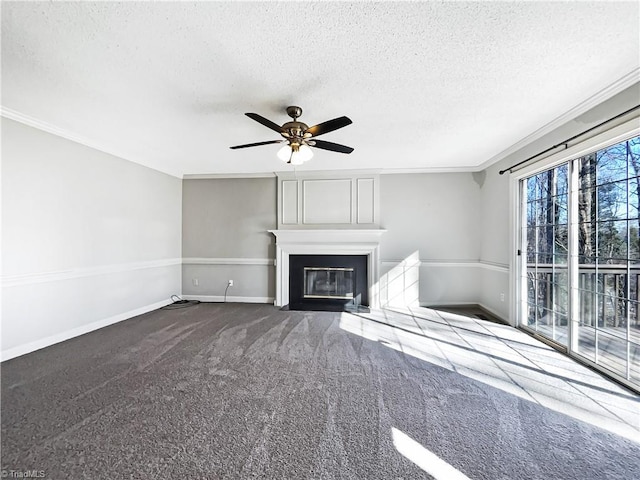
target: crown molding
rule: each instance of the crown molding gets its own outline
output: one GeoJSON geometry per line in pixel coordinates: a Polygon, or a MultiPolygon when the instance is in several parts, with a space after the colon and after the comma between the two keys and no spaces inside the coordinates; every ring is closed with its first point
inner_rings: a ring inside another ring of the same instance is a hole
{"type": "Polygon", "coordinates": [[[134,159],[134,156],[130,155],[125,152],[119,151],[75,134],[69,131],[3,106],[0,106],[0,116],[68,140],[87,147],[119,158],[174,177],[181,178],[183,173],[171,170],[158,168],[140,160],[134,159]]]}
{"type": "Polygon", "coordinates": [[[405,168],[383,169],[380,172],[381,175],[410,174],[419,174],[428,173],[432,174],[437,173],[473,173],[485,170],[479,166],[457,166],[455,167],[432,167],[410,168],[405,168]]]}
{"type": "Polygon", "coordinates": [[[230,179],[261,178],[271,178],[275,177],[288,178],[300,177],[301,178],[320,177],[328,175],[381,175],[443,173],[472,173],[481,171],[484,169],[479,166],[462,166],[460,167],[431,167],[409,168],[350,169],[330,170],[321,170],[289,171],[246,173],[197,174],[184,174],[182,178],[185,180],[230,179]]]}
{"type": "Polygon", "coordinates": [[[273,178],[278,175],[274,172],[259,172],[257,173],[231,173],[209,174],[185,174],[182,176],[183,180],[194,180],[217,179],[237,179],[260,178],[273,178]]]}
{"type": "Polygon", "coordinates": [[[577,105],[568,111],[496,155],[492,157],[478,166],[477,170],[483,170],[500,161],[572,120],[583,114],[619,93],[640,81],[640,67],[637,67],[630,72],[577,105]]]}

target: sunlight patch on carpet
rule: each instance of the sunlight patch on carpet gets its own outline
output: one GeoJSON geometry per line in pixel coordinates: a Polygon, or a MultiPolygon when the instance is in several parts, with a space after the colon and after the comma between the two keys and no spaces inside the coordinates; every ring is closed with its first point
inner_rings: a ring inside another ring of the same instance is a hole
{"type": "Polygon", "coordinates": [[[422,469],[436,480],[471,480],[467,476],[446,462],[401,431],[395,428],[391,428],[394,447],[399,453],[422,469]]]}
{"type": "Polygon", "coordinates": [[[457,325],[450,325],[441,317],[439,321],[431,321],[411,315],[404,315],[397,312],[371,310],[370,314],[362,315],[342,314],[339,327],[347,332],[355,334],[436,366],[444,368],[484,384],[624,437],[640,444],[640,416],[637,396],[614,386],[589,370],[541,343],[535,342],[522,333],[522,342],[514,328],[503,326],[509,330],[502,339],[496,331],[477,331],[457,325]]]}

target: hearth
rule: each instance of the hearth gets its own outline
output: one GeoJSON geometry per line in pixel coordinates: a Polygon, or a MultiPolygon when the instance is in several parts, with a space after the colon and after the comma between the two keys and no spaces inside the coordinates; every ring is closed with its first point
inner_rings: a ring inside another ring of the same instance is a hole
{"type": "Polygon", "coordinates": [[[366,309],[369,305],[367,271],[368,260],[367,255],[289,255],[289,303],[288,308],[294,310],[312,310],[349,311],[366,309]]]}

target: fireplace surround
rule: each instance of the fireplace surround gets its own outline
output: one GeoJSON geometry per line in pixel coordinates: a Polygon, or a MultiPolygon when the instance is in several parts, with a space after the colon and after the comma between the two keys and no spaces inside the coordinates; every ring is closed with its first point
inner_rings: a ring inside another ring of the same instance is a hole
{"type": "Polygon", "coordinates": [[[369,306],[368,294],[367,255],[289,255],[289,308],[293,310],[301,310],[358,311],[369,306]]]}
{"type": "Polygon", "coordinates": [[[387,231],[382,229],[340,229],[330,230],[308,229],[280,229],[268,231],[276,237],[276,292],[275,305],[283,307],[290,304],[290,271],[291,255],[340,256],[364,256],[366,260],[366,297],[370,306],[375,308],[379,307],[379,247],[380,237],[387,231]]]}

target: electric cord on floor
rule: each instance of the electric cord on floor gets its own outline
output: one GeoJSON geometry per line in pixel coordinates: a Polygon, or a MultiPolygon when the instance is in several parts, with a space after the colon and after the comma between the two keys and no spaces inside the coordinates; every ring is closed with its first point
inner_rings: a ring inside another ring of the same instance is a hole
{"type": "Polygon", "coordinates": [[[200,303],[200,300],[185,300],[176,295],[171,295],[171,299],[173,303],[160,308],[166,310],[170,310],[184,308],[192,306],[200,303]]]}
{"type": "Polygon", "coordinates": [[[228,284],[225,290],[224,295],[224,303],[226,303],[227,293],[228,290],[231,285],[229,284],[228,284]]]}

